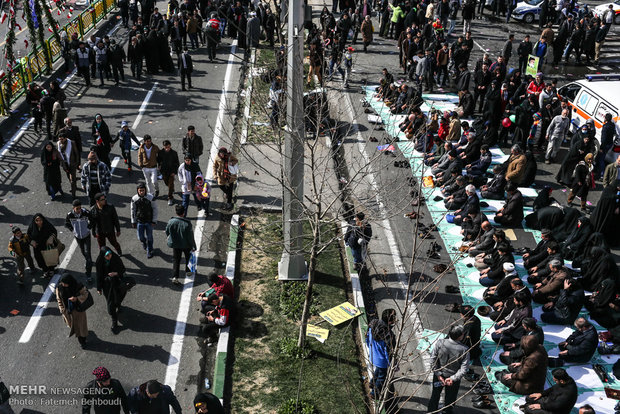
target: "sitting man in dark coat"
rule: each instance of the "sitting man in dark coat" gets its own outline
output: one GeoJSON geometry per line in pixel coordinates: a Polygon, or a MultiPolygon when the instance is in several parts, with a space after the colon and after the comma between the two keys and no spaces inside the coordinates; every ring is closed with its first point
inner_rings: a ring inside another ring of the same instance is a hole
{"type": "Polygon", "coordinates": [[[583,363],[589,362],[597,349],[598,341],[598,335],[596,329],[589,321],[582,317],[580,317],[575,322],[575,327],[578,329],[570,335],[567,340],[558,344],[560,351],[559,355],[562,360],[566,362],[583,363]]]}
{"type": "Polygon", "coordinates": [[[557,368],[552,371],[552,375],[556,384],[540,393],[533,393],[526,397],[526,403],[523,412],[526,414],[570,414],[578,399],[578,389],[575,382],[563,368],[557,368]]]}
{"type": "Polygon", "coordinates": [[[542,321],[548,324],[553,324],[568,325],[577,318],[585,301],[584,289],[581,286],[580,281],[576,279],[566,278],[564,281],[564,287],[557,298],[547,303],[543,307],[543,312],[540,317],[542,321]]]}
{"type": "Polygon", "coordinates": [[[547,244],[547,256],[538,264],[528,269],[529,276],[528,277],[528,283],[535,285],[540,282],[552,272],[548,264],[554,260],[559,260],[563,265],[563,261],[561,253],[559,252],[560,248],[559,244],[555,242],[551,242],[547,244]]]}
{"type": "Polygon", "coordinates": [[[504,198],[504,190],[506,183],[505,175],[501,166],[496,164],[493,168],[494,177],[486,184],[481,186],[481,196],[487,199],[500,200],[504,198]]]}
{"type": "Polygon", "coordinates": [[[555,241],[549,229],[541,229],[541,240],[534,249],[530,250],[523,254],[524,268],[529,269],[537,265],[541,262],[548,256],[547,247],[549,243],[555,241]]]}
{"type": "Polygon", "coordinates": [[[504,207],[499,210],[495,217],[494,221],[502,226],[511,228],[514,227],[520,227],[524,216],[523,209],[523,198],[521,193],[513,182],[506,185],[507,198],[504,207]]]}
{"type": "MultiPolygon", "coordinates": [[[[504,352],[500,354],[500,360],[504,363],[508,365],[521,361],[524,356],[524,352],[519,342],[504,345],[504,352]]],[[[531,317],[525,317],[522,322],[522,326],[524,330],[524,336],[532,336],[536,337],[539,344],[543,346],[544,338],[544,333],[542,327],[538,326],[535,319],[531,317]]]]}
{"type": "Polygon", "coordinates": [[[479,204],[480,202],[475,188],[471,183],[465,187],[467,198],[461,208],[457,209],[454,213],[454,224],[460,225],[469,212],[470,211],[480,210],[479,204]]]}

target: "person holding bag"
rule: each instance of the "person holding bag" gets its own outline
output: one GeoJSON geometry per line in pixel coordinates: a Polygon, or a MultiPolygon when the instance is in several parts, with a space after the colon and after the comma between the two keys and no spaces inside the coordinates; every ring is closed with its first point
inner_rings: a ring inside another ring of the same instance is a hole
{"type": "Polygon", "coordinates": [[[55,292],[59,308],[65,322],[70,329],[69,337],[75,334],[83,350],[86,345],[86,339],[88,332],[86,310],[93,304],[93,300],[92,296],[84,285],[80,283],[70,274],[66,274],[62,278],[56,288],[55,292]]]}
{"type": "MultiPolygon", "coordinates": [[[[34,215],[31,223],[28,228],[27,234],[31,241],[33,248],[35,260],[44,273],[44,278],[50,278],[53,276],[55,268],[58,263],[57,257],[54,264],[43,257],[42,251],[52,248],[58,243],[57,238],[57,231],[53,225],[40,213],[34,215]]],[[[58,250],[58,255],[61,253],[58,250]]]]}
{"type": "Polygon", "coordinates": [[[97,291],[99,295],[103,294],[106,300],[108,313],[112,318],[112,324],[111,329],[114,334],[118,334],[118,312],[120,308],[127,291],[127,284],[125,283],[124,276],[126,269],[120,257],[107,246],[102,246],[98,257],[96,261],[97,283],[97,291]]]}

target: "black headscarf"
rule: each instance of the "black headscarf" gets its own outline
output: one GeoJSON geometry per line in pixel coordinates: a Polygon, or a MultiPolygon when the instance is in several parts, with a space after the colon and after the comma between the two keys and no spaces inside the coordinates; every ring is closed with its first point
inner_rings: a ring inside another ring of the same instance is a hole
{"type": "Polygon", "coordinates": [[[580,268],[589,263],[589,259],[591,255],[593,247],[598,247],[602,248],[609,253],[610,250],[605,240],[605,236],[599,232],[595,232],[590,235],[588,239],[584,245],[579,251],[575,257],[572,263],[572,267],[580,268]]]}
{"type": "Polygon", "coordinates": [[[572,233],[575,228],[577,224],[577,220],[582,216],[581,212],[577,209],[571,207],[563,208],[564,214],[564,218],[562,222],[556,227],[548,227],[552,230],[552,234],[556,240],[563,240],[567,238],[572,233]]]}
{"type": "Polygon", "coordinates": [[[533,206],[534,212],[544,207],[551,205],[552,201],[551,195],[552,189],[550,185],[545,185],[542,191],[538,195],[534,201],[533,206]]]}
{"type": "Polygon", "coordinates": [[[69,298],[78,296],[83,287],[83,285],[76,280],[71,274],[65,274],[60,280],[58,287],[61,299],[66,309],[70,309],[68,301],[69,298]],[[61,283],[67,284],[67,287],[63,286],[61,283]]]}
{"type": "Polygon", "coordinates": [[[97,283],[97,290],[102,291],[108,300],[112,297],[116,296],[117,291],[121,283],[120,283],[126,270],[121,258],[107,246],[102,246],[98,257],[96,261],[97,283]],[[111,272],[117,272],[120,276],[111,278],[107,276],[111,272]],[[111,253],[111,257],[109,261],[104,258],[109,251],[111,253]]]}
{"type": "Polygon", "coordinates": [[[611,279],[617,282],[619,280],[620,272],[616,264],[612,255],[600,247],[593,247],[589,260],[589,264],[582,269],[582,274],[583,276],[582,283],[585,289],[591,291],[598,289],[601,282],[606,279],[611,279]]]}
{"type": "Polygon", "coordinates": [[[27,231],[27,233],[31,240],[33,240],[42,247],[51,235],[56,235],[57,231],[53,225],[40,213],[36,213],[33,217],[27,231]],[[35,221],[37,217],[42,217],[42,226],[40,230],[35,221]]]}
{"type": "Polygon", "coordinates": [[[204,392],[206,393],[200,393],[195,396],[194,401],[194,406],[197,413],[198,411],[198,405],[201,403],[206,404],[207,408],[209,414],[224,414],[224,410],[218,398],[212,394],[204,392]]]}
{"type": "Polygon", "coordinates": [[[583,216],[578,219],[578,223],[569,236],[564,242],[562,246],[562,251],[566,259],[572,260],[580,251],[583,247],[593,231],[593,227],[589,219],[585,216],[583,216]]]}

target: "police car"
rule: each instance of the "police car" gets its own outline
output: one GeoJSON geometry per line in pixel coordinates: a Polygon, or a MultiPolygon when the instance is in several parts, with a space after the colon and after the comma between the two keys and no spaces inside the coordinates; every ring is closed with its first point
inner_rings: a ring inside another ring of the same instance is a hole
{"type": "MultiPolygon", "coordinates": [[[[527,0],[518,3],[516,8],[512,13],[511,17],[518,21],[523,21],[529,24],[539,20],[540,13],[543,0],[527,0]]],[[[575,4],[575,12],[578,16],[585,11],[587,13],[587,6],[582,4],[575,4]]],[[[620,0],[615,1],[620,4],[620,0]]]]}
{"type": "Polygon", "coordinates": [[[615,2],[602,4],[594,8],[593,13],[596,16],[602,18],[603,14],[608,10],[610,5],[613,5],[613,10],[615,14],[614,19],[614,24],[620,24],[620,0],[615,0],[615,2]]]}

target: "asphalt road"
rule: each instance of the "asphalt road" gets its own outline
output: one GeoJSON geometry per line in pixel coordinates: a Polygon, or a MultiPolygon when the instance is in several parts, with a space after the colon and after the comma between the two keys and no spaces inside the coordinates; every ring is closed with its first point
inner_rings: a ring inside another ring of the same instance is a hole
{"type": "MultiPolygon", "coordinates": [[[[30,44],[30,35],[26,21],[22,16],[23,12],[21,4],[16,7],[16,22],[21,28],[16,34],[16,39],[14,47],[14,54],[17,59],[25,56],[32,51],[32,44],[30,44]],[[24,40],[27,40],[29,44],[28,49],[24,40]]],[[[51,0],[48,2],[52,7],[52,14],[61,28],[76,17],[86,9],[85,5],[76,5],[74,0],[66,1],[65,11],[60,10],[60,15],[58,14],[59,10],[57,6],[51,0]],[[70,14],[69,7],[73,7],[74,11],[70,14]],[[68,17],[69,13],[72,17],[68,17]]],[[[0,33],[4,40],[8,26],[8,17],[4,24],[0,25],[0,33]]],[[[45,38],[47,39],[51,34],[47,28],[47,21],[43,15],[43,19],[45,30],[45,38]]],[[[1,8],[8,13],[8,2],[1,8]]],[[[0,48],[4,49],[6,41],[0,42],[0,48]]]]}
{"type": "MultiPolygon", "coordinates": [[[[344,121],[353,119],[355,124],[344,141],[350,177],[357,174],[357,182],[351,184],[357,202],[369,214],[375,232],[370,247],[371,282],[379,313],[388,306],[403,310],[408,274],[413,274],[411,294],[419,295],[415,305],[423,328],[441,331],[456,320],[455,315],[444,311],[444,305],[460,301],[460,294],[448,294],[444,292],[445,285],[458,285],[454,272],[440,278],[431,269],[437,263],[448,263],[446,250],[452,246],[445,246],[439,237],[424,241],[415,237],[415,220],[403,217],[403,213],[418,209],[410,206],[410,188],[406,180],[411,174],[410,168],[396,168],[393,162],[404,159],[397,150],[397,156],[381,155],[377,150],[377,145],[382,144],[387,137],[385,131],[368,122],[361,102],[360,87],[366,84],[377,84],[381,76],[381,68],[386,67],[397,78],[404,78],[398,66],[398,50],[395,40],[380,39],[376,34],[368,54],[363,54],[360,43],[356,47],[351,86],[346,92],[350,100],[334,109],[344,121]],[[428,259],[427,250],[432,240],[441,244],[440,259],[428,259]],[[370,137],[378,138],[378,143],[370,141],[370,137]],[[365,170],[375,172],[371,177],[365,170]],[[415,251],[415,261],[411,263],[415,251]]],[[[408,362],[401,362],[400,380],[397,387],[400,398],[400,413],[414,413],[425,411],[431,389],[430,380],[424,374],[428,369],[417,355],[414,344],[415,334],[410,323],[407,327],[404,338],[409,338],[400,353],[408,362]]],[[[507,24],[486,18],[474,20],[472,29],[475,46],[470,59],[470,67],[487,51],[493,60],[500,52],[509,33],[515,33],[515,47],[525,34],[530,34],[533,39],[538,38],[540,32],[537,25],[513,22],[507,24]]],[[[617,60],[620,49],[617,27],[613,26],[604,48],[604,56],[598,66],[573,65],[545,66],[544,71],[547,78],[557,77],[560,85],[591,72],[618,72],[617,60]]],[[[559,168],[558,164],[546,165],[540,162],[537,185],[551,184],[556,190],[552,195],[561,203],[566,203],[566,195],[553,179],[559,168]]],[[[464,414],[499,411],[474,409],[467,395],[458,404],[458,412],[464,414]]],[[[516,229],[517,241],[512,244],[517,247],[531,246],[535,243],[530,233],[516,229]]],[[[428,227],[432,222],[427,208],[422,206],[422,223],[428,227]]],[[[590,193],[589,200],[596,204],[600,196],[601,185],[590,193]]],[[[328,83],[328,87],[334,89],[343,88],[337,75],[334,82],[328,83]]],[[[463,380],[460,395],[465,393],[471,384],[463,380]]],[[[455,33],[460,34],[463,27],[458,23],[455,33]]],[[[376,30],[379,26],[378,19],[372,18],[376,30]]],[[[455,92],[452,88],[444,92],[455,92]]]]}
{"type": "MultiPolygon", "coordinates": [[[[14,267],[6,251],[2,255],[0,286],[0,340],[2,347],[0,369],[4,382],[11,385],[43,385],[49,387],[81,387],[93,378],[91,371],[102,364],[129,389],[150,379],[156,379],[174,386],[184,410],[188,410],[202,380],[201,370],[211,371],[213,347],[206,352],[196,338],[199,317],[195,294],[207,285],[207,276],[226,259],[229,215],[221,214],[222,193],[215,187],[211,204],[212,215],[207,220],[197,219],[197,209],[193,203],[187,216],[202,227],[198,276],[186,279],[183,289],[171,285],[172,252],[166,245],[163,229],[175,210],[168,206],[164,196],[158,199],[159,219],[154,233],[155,257],[148,260],[130,224],[129,202],[143,176],[136,165],[137,152],[133,152],[134,172],[129,176],[121,159],[114,172],[109,200],[117,209],[121,221],[122,233],[120,237],[127,274],[137,279],[137,285],[127,296],[118,320],[123,330],[116,336],[110,330],[111,321],[106,311],[104,299],[96,294],[93,284],[87,285],[95,297],[95,305],[88,311],[89,343],[86,351],[80,348],[75,338],[67,338],[68,328],[64,325],[53,296],[28,339],[27,327],[49,284],[38,272],[28,279],[24,287],[17,287],[14,267]],[[171,351],[175,330],[182,335],[171,351]]],[[[86,88],[81,78],[73,77],[65,89],[70,116],[80,129],[85,148],[91,143],[90,126],[96,113],[101,113],[114,134],[123,119],[133,125],[141,113],[139,125],[132,130],[140,137],[148,133],[158,145],[168,138],[182,159],[181,139],[191,123],[204,141],[205,153],[201,158],[201,168],[206,172],[211,145],[230,145],[230,108],[235,105],[240,63],[232,51],[229,38],[220,46],[217,62],[208,63],[204,47],[194,52],[193,90],[182,93],[179,76],[151,76],[142,81],[134,80],[126,64],[126,81],[117,87],[111,86],[86,88]],[[220,133],[214,144],[214,131],[220,111],[220,133]],[[228,90],[220,107],[224,86],[228,90]]],[[[29,128],[0,160],[0,224],[8,241],[11,224],[26,230],[33,214],[40,211],[54,224],[67,248],[64,271],[73,273],[84,283],[84,260],[78,250],[71,250],[72,235],[64,227],[64,218],[71,207],[68,182],[63,178],[63,188],[67,194],[52,203],[44,190],[42,167],[38,159],[45,138],[29,128]]],[[[49,398],[74,404],[71,399],[81,397],[71,392],[65,395],[21,395],[22,403],[14,406],[16,412],[48,414],[78,412],[78,408],[47,406],[49,398]]],[[[7,139],[18,131],[13,129],[1,132],[7,139]]],[[[112,151],[111,159],[121,156],[117,145],[112,151]]],[[[127,34],[122,28],[115,37],[125,39],[127,34]]],[[[94,260],[98,252],[97,244],[93,241],[94,260]]],[[[160,181],[160,192],[166,194],[165,188],[160,181]]],[[[87,204],[87,198],[80,192],[83,203],[87,204]]]]}

